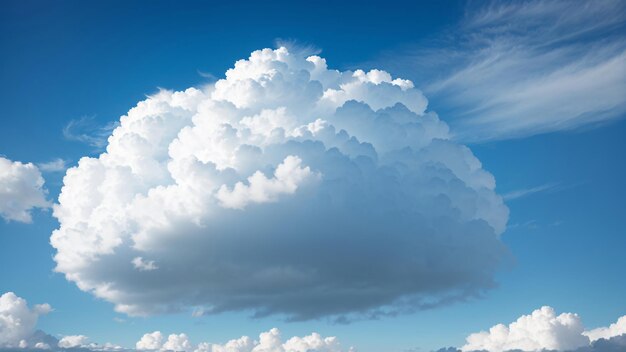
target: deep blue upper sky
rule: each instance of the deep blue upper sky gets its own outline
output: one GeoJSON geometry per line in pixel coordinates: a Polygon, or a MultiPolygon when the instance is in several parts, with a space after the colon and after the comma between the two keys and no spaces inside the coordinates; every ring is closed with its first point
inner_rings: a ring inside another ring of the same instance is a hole
{"type": "MultiPolygon", "coordinates": [[[[463,7],[452,2],[415,4],[407,2],[355,5],[348,2],[306,3],[292,5],[288,2],[191,2],[182,7],[171,1],[86,3],[78,1],[51,3],[26,1],[4,4],[0,35],[3,54],[1,72],[4,84],[0,89],[4,101],[9,102],[2,119],[11,118],[9,138],[24,138],[45,141],[51,131],[60,131],[68,120],[92,115],[99,121],[115,120],[148,93],[153,93],[158,88],[181,89],[206,81],[199,73],[208,73],[219,77],[238,59],[247,57],[252,50],[274,46],[276,41],[281,39],[322,48],[326,59],[341,70],[375,57],[380,51],[418,40],[451,23],[462,15],[463,7]],[[22,103],[26,97],[36,97],[36,102],[22,103]]],[[[29,149],[20,148],[20,154],[13,157],[33,160],[37,154],[29,154],[29,149]]],[[[68,148],[53,142],[45,149],[59,152],[68,148]]]]}
{"type": "MultiPolygon", "coordinates": [[[[288,323],[276,318],[249,319],[247,314],[231,313],[194,319],[187,314],[132,319],[114,312],[111,304],[94,299],[54,272],[53,250],[48,242],[51,231],[59,225],[48,211],[36,212],[32,225],[0,221],[0,293],[12,291],[32,303],[49,302],[56,310],[41,320],[38,327],[54,335],[84,334],[96,341],[110,341],[130,346],[146,331],[186,332],[197,340],[223,341],[246,334],[253,336],[276,325],[288,336],[316,331],[339,337],[344,345],[356,345],[361,352],[401,351],[417,347],[427,350],[449,345],[460,346],[467,335],[501,322],[509,322],[545,304],[562,312],[579,312],[588,327],[605,326],[626,313],[626,282],[623,278],[626,219],[626,164],[624,160],[626,128],[622,104],[613,115],[596,119],[578,116],[575,123],[564,118],[549,125],[534,125],[499,134],[500,125],[465,124],[461,110],[481,99],[457,102],[450,98],[473,83],[468,79],[447,90],[431,86],[454,67],[471,67],[460,58],[478,43],[461,35],[469,13],[483,4],[458,1],[310,2],[275,1],[263,2],[158,1],[101,1],[21,1],[3,2],[0,18],[0,154],[12,160],[39,163],[61,158],[74,165],[81,156],[98,154],[97,148],[63,136],[63,129],[72,121],[87,119],[86,133],[93,133],[98,127],[117,120],[139,101],[161,88],[179,90],[223,77],[225,70],[254,50],[284,43],[322,53],[331,67],[342,70],[379,68],[413,80],[430,101],[430,107],[459,134],[473,133],[483,126],[499,137],[462,139],[496,178],[498,194],[509,194],[510,220],[502,239],[516,260],[498,274],[498,286],[479,299],[416,313],[343,325],[320,321],[288,323]]],[[[573,38],[574,43],[597,46],[609,53],[589,60],[598,63],[623,48],[623,40],[604,34],[610,49],[594,38],[573,38]]],[[[526,72],[522,55],[508,75],[539,77],[535,62],[530,59],[526,72]]],[[[44,173],[51,200],[56,199],[62,184],[62,172],[44,173]]],[[[560,59],[571,64],[572,56],[564,55],[543,64],[552,71],[560,59]]],[[[554,50],[564,46],[575,56],[578,49],[559,38],[554,50]]],[[[548,102],[546,116],[557,109],[548,102]]],[[[475,83],[479,90],[492,81],[475,83]]],[[[520,43],[537,48],[530,40],[520,43]]],[[[625,87],[623,75],[618,90],[625,87]]],[[[506,109],[493,112],[500,117],[506,109]]],[[[504,123],[518,124],[512,118],[504,123]]]]}

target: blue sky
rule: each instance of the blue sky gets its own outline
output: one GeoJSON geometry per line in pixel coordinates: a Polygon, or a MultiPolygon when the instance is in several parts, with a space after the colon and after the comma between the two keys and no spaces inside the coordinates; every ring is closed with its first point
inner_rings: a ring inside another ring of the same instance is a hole
{"type": "Polygon", "coordinates": [[[140,101],[162,89],[179,91],[217,81],[237,60],[248,58],[254,50],[285,45],[294,52],[316,54],[326,59],[329,67],[342,71],[379,69],[412,81],[428,100],[428,109],[448,125],[454,145],[467,145],[497,183],[495,192],[504,197],[509,213],[506,229],[499,237],[512,256],[494,271],[496,286],[450,304],[342,324],[322,316],[294,322],[280,314],[252,319],[249,308],[193,318],[189,310],[138,318],[115,312],[113,304],[84,291],[54,271],[56,249],[50,245],[50,234],[60,226],[50,209],[32,211],[33,222],[0,221],[0,293],[12,291],[32,304],[48,302],[54,310],[39,319],[38,328],[56,337],[83,334],[93,341],[133,347],[142,334],[158,330],[168,334],[184,332],[194,341],[223,342],[244,335],[253,336],[277,326],[285,337],[302,336],[314,331],[326,336],[338,336],[343,346],[354,346],[363,352],[390,351],[430,351],[446,346],[462,347],[467,336],[502,322],[506,324],[547,304],[559,312],[578,312],[588,329],[607,326],[626,314],[626,282],[623,278],[626,218],[626,165],[623,158],[626,147],[626,48],[624,3],[610,1],[571,3],[536,1],[520,3],[448,2],[280,2],[209,3],[196,1],[60,2],[6,1],[0,14],[0,104],[0,155],[10,160],[39,164],[50,200],[57,203],[66,167],[76,166],[82,156],[98,157],[117,120],[140,101]],[[58,168],[41,165],[62,158],[58,168]]]}

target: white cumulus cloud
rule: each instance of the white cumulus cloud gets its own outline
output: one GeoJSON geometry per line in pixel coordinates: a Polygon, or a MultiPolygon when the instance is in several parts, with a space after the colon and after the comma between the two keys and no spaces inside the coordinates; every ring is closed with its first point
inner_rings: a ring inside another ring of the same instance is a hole
{"type": "Polygon", "coordinates": [[[193,350],[193,348],[186,334],[182,333],[180,334],[169,334],[167,341],[163,345],[161,349],[167,351],[173,351],[178,352],[183,351],[185,352],[193,350]]]}
{"type": "Polygon", "coordinates": [[[37,342],[34,347],[37,349],[43,349],[47,350],[50,349],[50,345],[46,343],[42,342],[37,342]]]}
{"type": "Polygon", "coordinates": [[[626,316],[619,318],[617,322],[609,326],[586,331],[580,318],[577,314],[569,313],[564,313],[557,315],[552,307],[544,306],[528,315],[523,315],[509,325],[499,324],[492,327],[487,331],[483,331],[469,335],[466,339],[466,343],[460,350],[465,351],[479,351],[498,352],[515,350],[516,351],[541,351],[545,350],[590,352],[594,351],[617,350],[624,346],[622,341],[604,341],[605,344],[597,344],[598,340],[611,338],[626,334],[626,316]]]}
{"type": "Polygon", "coordinates": [[[273,178],[268,179],[262,172],[258,171],[248,178],[248,186],[241,182],[237,182],[231,191],[226,185],[222,185],[218,191],[216,196],[220,203],[223,207],[241,209],[251,202],[259,203],[276,201],[279,194],[293,194],[297,189],[300,183],[313,175],[308,167],[300,168],[301,159],[295,156],[287,156],[282,163],[277,166],[273,178]]]}
{"type": "Polygon", "coordinates": [[[87,346],[88,344],[88,337],[83,335],[69,335],[61,338],[58,343],[58,347],[65,348],[69,348],[87,346]]]}
{"type": "Polygon", "coordinates": [[[609,339],[613,337],[622,335],[626,333],[626,315],[619,318],[616,322],[607,327],[602,327],[590,330],[585,332],[584,335],[588,337],[591,341],[595,341],[601,339],[609,339]]]}
{"type": "Polygon", "coordinates": [[[44,304],[36,305],[32,308],[29,308],[27,302],[22,298],[17,296],[12,292],[7,292],[0,296],[0,347],[20,347],[26,343],[26,339],[30,338],[33,334],[39,317],[48,313],[52,310],[49,304],[44,304]]]}
{"type": "Polygon", "coordinates": [[[159,331],[155,331],[153,332],[144,334],[140,340],[136,344],[136,349],[141,350],[157,350],[162,347],[163,339],[163,334],[159,331]]]}
{"type": "Polygon", "coordinates": [[[301,337],[295,336],[284,342],[279,329],[274,328],[266,332],[262,332],[257,341],[247,336],[231,340],[224,344],[220,344],[204,342],[200,343],[194,348],[188,338],[185,334],[170,334],[168,338],[163,344],[163,335],[158,331],[144,335],[136,345],[138,350],[182,351],[207,352],[343,352],[341,351],[350,352],[355,351],[353,348],[343,349],[336,337],[323,337],[317,333],[301,337]]]}
{"type": "Polygon", "coordinates": [[[209,313],[248,309],[257,315],[280,314],[291,319],[367,316],[428,307],[474,296],[493,286],[493,273],[508,254],[499,237],[508,219],[508,210],[495,190],[495,181],[467,147],[450,140],[447,125],[427,109],[427,100],[412,83],[379,70],[338,71],[329,68],[321,56],[306,57],[283,48],[258,50],[226,72],[225,78],[204,87],[175,92],[163,90],[136,105],[121,120],[108,139],[105,152],[96,157],[85,157],[67,171],[54,215],[61,225],[51,236],[58,270],[82,289],[115,304],[116,310],[135,316],[188,309],[209,313]]]}
{"type": "Polygon", "coordinates": [[[321,352],[340,352],[343,350],[340,345],[339,340],[335,337],[323,337],[317,333],[311,333],[313,334],[302,337],[292,337],[283,344],[283,348],[285,351],[302,352],[312,351],[321,352]]]}
{"type": "Polygon", "coordinates": [[[30,163],[25,164],[18,161],[12,161],[6,158],[0,156],[0,216],[8,221],[31,222],[31,210],[34,208],[48,208],[50,205],[46,198],[47,192],[44,187],[44,181],[39,170],[34,164],[30,163]]]}

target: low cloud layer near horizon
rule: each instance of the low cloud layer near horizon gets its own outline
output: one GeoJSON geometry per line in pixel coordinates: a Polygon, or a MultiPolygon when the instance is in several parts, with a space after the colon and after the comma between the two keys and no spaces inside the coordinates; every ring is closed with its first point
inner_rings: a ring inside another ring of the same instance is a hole
{"type": "Polygon", "coordinates": [[[509,254],[499,238],[508,221],[508,209],[495,191],[495,180],[468,148],[450,140],[447,125],[427,109],[427,100],[411,82],[378,70],[342,72],[328,68],[325,59],[282,48],[258,50],[226,72],[225,78],[203,87],[174,92],[163,90],[141,102],[120,119],[100,157],[83,157],[76,167],[68,169],[54,214],[61,226],[51,236],[58,270],[81,289],[115,304],[116,311],[138,316],[192,309],[195,315],[244,310],[259,316],[278,314],[295,321],[324,317],[345,321],[432,307],[474,297],[494,286],[493,275],[509,254]]]}
{"type": "MultiPolygon", "coordinates": [[[[522,315],[515,321],[509,324],[499,324],[492,326],[489,330],[470,334],[466,339],[466,344],[459,349],[463,352],[482,351],[493,352],[516,351],[538,351],[613,352],[623,351],[626,347],[626,316],[621,317],[614,323],[606,327],[601,327],[590,330],[586,330],[579,315],[574,313],[562,313],[557,315],[554,308],[548,306],[544,306],[527,315],[522,315]]],[[[453,348],[452,351],[459,351],[453,348]]]]}
{"type": "MultiPolygon", "coordinates": [[[[207,342],[194,343],[186,333],[175,333],[165,334],[160,331],[149,332],[140,337],[134,346],[122,346],[109,342],[101,344],[90,341],[89,337],[84,335],[69,335],[56,338],[36,328],[38,318],[53,311],[52,307],[48,304],[35,305],[31,308],[24,299],[11,292],[7,292],[0,296],[0,351],[53,351],[76,352],[103,351],[160,351],[205,352],[354,352],[357,348],[343,346],[337,337],[324,337],[315,332],[305,336],[296,336],[284,339],[279,329],[274,328],[262,333],[256,338],[242,336],[223,343],[207,342]]],[[[438,350],[442,352],[463,352],[482,351],[493,352],[516,351],[602,352],[618,352],[626,348],[626,315],[618,318],[616,322],[604,327],[586,330],[580,317],[574,313],[564,313],[557,315],[553,307],[544,306],[527,315],[523,315],[510,324],[498,324],[485,331],[469,334],[465,344],[458,349],[453,347],[438,350]]]]}

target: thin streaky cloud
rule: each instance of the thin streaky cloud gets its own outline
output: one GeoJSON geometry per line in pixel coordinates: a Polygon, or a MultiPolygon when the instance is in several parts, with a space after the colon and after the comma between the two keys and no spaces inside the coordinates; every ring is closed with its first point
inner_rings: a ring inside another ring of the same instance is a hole
{"type": "Polygon", "coordinates": [[[387,66],[391,71],[414,72],[422,79],[415,79],[417,86],[422,88],[440,113],[446,110],[442,116],[450,122],[455,139],[470,142],[477,142],[524,137],[549,132],[570,130],[585,126],[594,126],[623,117],[626,113],[626,39],[621,34],[626,27],[626,3],[618,1],[572,2],[558,1],[497,2],[481,7],[469,7],[463,20],[446,33],[415,49],[409,49],[401,57],[390,60],[390,56],[382,56],[380,60],[390,62],[387,66]]]}
{"type": "Polygon", "coordinates": [[[552,190],[559,185],[556,183],[549,183],[529,188],[514,190],[510,192],[503,194],[502,196],[505,201],[509,201],[521,198],[537,193],[549,190],[552,190]]]}
{"type": "Polygon", "coordinates": [[[67,140],[80,142],[88,145],[98,150],[102,150],[106,146],[108,138],[113,130],[118,126],[118,122],[114,121],[101,125],[96,122],[94,116],[84,116],[80,118],[71,120],[65,125],[62,131],[64,138],[67,140]]]}

